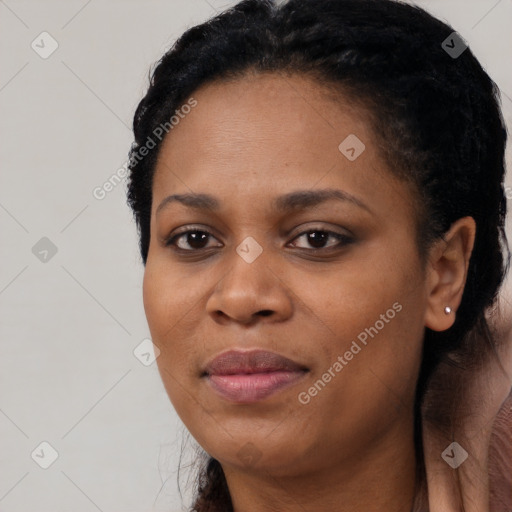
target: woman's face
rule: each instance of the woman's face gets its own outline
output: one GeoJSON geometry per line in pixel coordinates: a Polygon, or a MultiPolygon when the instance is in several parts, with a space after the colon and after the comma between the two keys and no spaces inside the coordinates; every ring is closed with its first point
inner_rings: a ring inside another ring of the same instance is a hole
{"type": "Polygon", "coordinates": [[[144,279],[144,305],[153,341],[161,352],[156,362],[170,399],[186,427],[207,452],[221,462],[226,469],[245,470],[252,465],[278,475],[298,474],[344,464],[349,468],[364,461],[366,453],[388,446],[411,442],[414,391],[420,363],[426,304],[425,279],[415,244],[414,198],[408,186],[392,177],[379,153],[377,142],[362,111],[347,99],[330,97],[321,85],[302,77],[265,74],[230,82],[206,84],[192,95],[198,104],[171,129],[161,148],[154,178],[150,244],[144,279]],[[266,373],[222,376],[222,368],[205,375],[206,366],[216,356],[228,350],[249,351],[257,349],[279,354],[297,363],[297,369],[266,373]],[[208,208],[190,200],[198,194],[210,195],[217,206],[208,208]],[[188,196],[189,201],[168,199],[176,194],[188,196]]]}

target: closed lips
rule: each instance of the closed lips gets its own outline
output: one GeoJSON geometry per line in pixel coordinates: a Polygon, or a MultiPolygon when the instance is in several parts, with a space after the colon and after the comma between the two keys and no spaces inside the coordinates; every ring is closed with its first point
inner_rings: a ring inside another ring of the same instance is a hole
{"type": "Polygon", "coordinates": [[[308,368],[281,355],[271,352],[263,350],[239,351],[241,350],[231,350],[221,354],[208,363],[204,370],[203,376],[208,375],[228,375],[243,374],[266,373],[281,371],[297,372],[298,371],[308,371],[308,368]]]}
{"type": "Polygon", "coordinates": [[[237,404],[253,404],[265,400],[279,391],[289,387],[301,381],[309,370],[305,367],[281,355],[260,349],[249,351],[231,350],[218,356],[207,365],[204,371],[203,376],[210,388],[223,400],[237,404]]]}

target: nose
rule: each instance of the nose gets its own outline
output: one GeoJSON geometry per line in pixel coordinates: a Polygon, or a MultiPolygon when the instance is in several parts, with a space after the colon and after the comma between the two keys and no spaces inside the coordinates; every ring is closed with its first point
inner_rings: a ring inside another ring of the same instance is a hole
{"type": "Polygon", "coordinates": [[[293,312],[292,292],[283,279],[283,274],[262,254],[254,261],[250,263],[244,260],[235,253],[234,258],[228,262],[231,266],[219,281],[207,302],[207,313],[211,315],[216,322],[225,323],[232,321],[246,325],[253,324],[263,318],[271,318],[267,321],[277,322],[282,321],[290,317],[293,312]]]}

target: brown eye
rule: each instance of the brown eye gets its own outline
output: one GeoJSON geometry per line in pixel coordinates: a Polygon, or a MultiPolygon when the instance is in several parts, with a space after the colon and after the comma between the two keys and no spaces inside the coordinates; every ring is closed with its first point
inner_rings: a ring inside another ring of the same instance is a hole
{"type": "Polygon", "coordinates": [[[297,240],[304,237],[304,240],[314,249],[328,249],[345,245],[353,241],[350,237],[335,232],[317,229],[312,229],[297,236],[294,240],[297,240]],[[327,246],[329,239],[334,240],[334,242],[327,246]]]}
{"type": "Polygon", "coordinates": [[[168,246],[176,246],[180,250],[193,252],[192,251],[204,249],[208,241],[209,237],[214,236],[210,233],[202,230],[189,230],[176,235],[175,235],[168,240],[165,245],[168,246]]]}

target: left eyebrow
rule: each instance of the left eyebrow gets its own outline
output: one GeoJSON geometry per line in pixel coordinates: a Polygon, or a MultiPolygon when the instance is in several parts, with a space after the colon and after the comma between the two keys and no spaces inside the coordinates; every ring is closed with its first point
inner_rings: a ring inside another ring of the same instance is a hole
{"type": "Polygon", "coordinates": [[[337,189],[322,189],[320,190],[302,190],[293,192],[279,197],[274,200],[273,208],[279,212],[285,212],[304,209],[313,207],[330,200],[336,200],[344,202],[348,202],[368,211],[369,213],[373,213],[367,205],[358,198],[344,191],[337,189]]]}
{"type": "MultiPolygon", "coordinates": [[[[311,208],[329,200],[336,200],[351,203],[373,214],[370,208],[358,198],[344,191],[337,189],[322,189],[320,190],[301,190],[292,192],[278,197],[273,200],[272,207],[276,212],[287,212],[311,208]]],[[[157,208],[156,215],[163,209],[172,203],[178,202],[190,208],[201,210],[219,211],[221,205],[220,201],[213,196],[206,194],[188,193],[186,194],[175,194],[164,198],[157,208]]]]}

